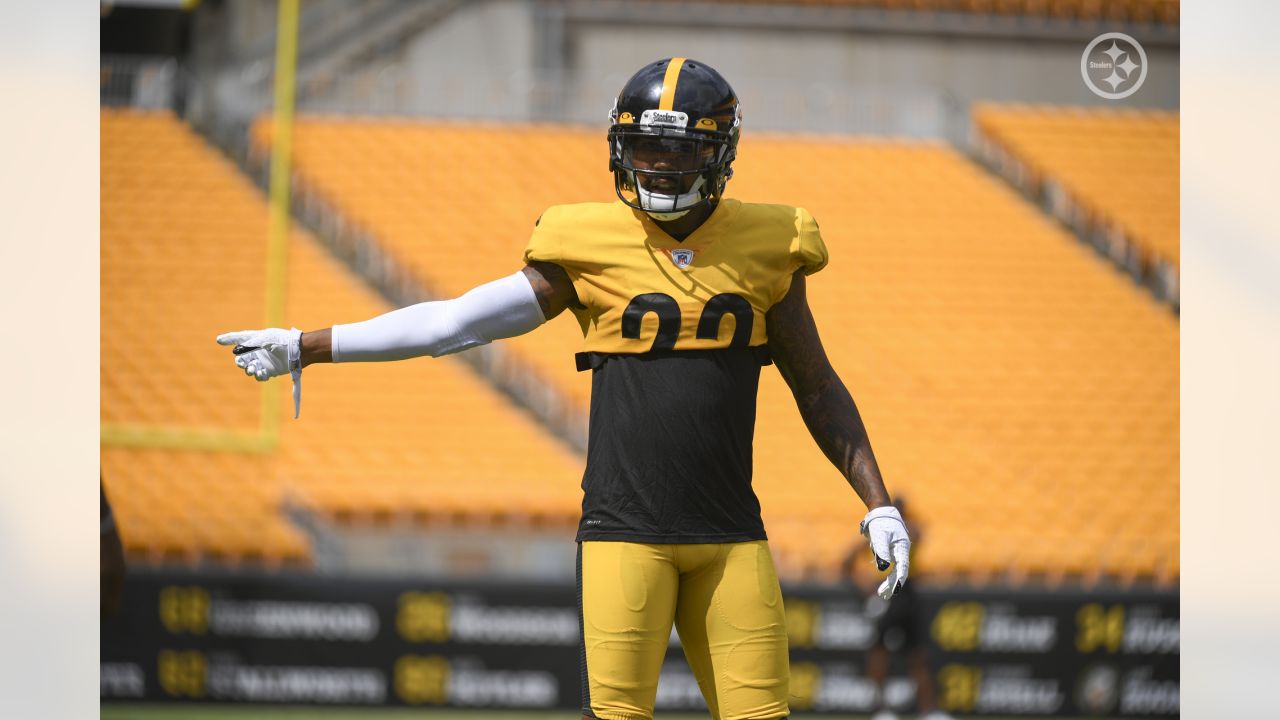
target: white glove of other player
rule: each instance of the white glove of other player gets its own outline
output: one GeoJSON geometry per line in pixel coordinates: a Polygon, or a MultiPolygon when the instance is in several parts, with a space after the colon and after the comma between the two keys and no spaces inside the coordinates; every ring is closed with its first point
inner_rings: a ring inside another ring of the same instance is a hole
{"type": "Polygon", "coordinates": [[[870,510],[860,524],[860,533],[868,539],[879,571],[888,570],[891,560],[894,566],[893,570],[878,588],[878,595],[885,600],[889,600],[906,582],[909,570],[910,541],[905,523],[896,507],[884,506],[870,510]]]}
{"type": "Polygon", "coordinates": [[[248,375],[262,381],[288,373],[292,376],[296,419],[299,415],[301,386],[301,330],[295,329],[268,328],[262,330],[230,332],[217,336],[218,345],[234,345],[235,363],[248,375]]]}

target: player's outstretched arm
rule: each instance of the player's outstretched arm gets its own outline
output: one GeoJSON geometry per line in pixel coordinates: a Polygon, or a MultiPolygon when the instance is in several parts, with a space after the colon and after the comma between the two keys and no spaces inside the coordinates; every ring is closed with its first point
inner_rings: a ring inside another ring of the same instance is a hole
{"type": "Polygon", "coordinates": [[[907,578],[910,543],[905,526],[884,485],[865,427],[851,395],[828,360],[807,301],[805,276],[803,270],[794,273],[789,293],[766,314],[770,352],[780,372],[793,393],[803,419],[812,436],[829,460],[837,467],[870,510],[860,526],[872,547],[878,569],[887,570],[891,558],[896,569],[880,588],[881,597],[889,598],[907,578]]]}
{"type": "Polygon", "coordinates": [[[235,365],[261,382],[289,372],[294,378],[296,417],[302,367],[319,362],[359,362],[400,360],[427,355],[437,357],[531,331],[577,300],[570,279],[560,267],[537,262],[510,276],[477,287],[455,299],[419,303],[365,321],[309,332],[276,328],[226,333],[217,337],[218,344],[234,346],[235,365]]]}

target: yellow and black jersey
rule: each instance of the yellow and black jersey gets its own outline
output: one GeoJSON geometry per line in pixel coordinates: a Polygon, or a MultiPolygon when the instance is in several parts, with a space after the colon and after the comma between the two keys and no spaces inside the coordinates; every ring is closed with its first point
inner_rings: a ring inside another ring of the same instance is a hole
{"type": "Polygon", "coordinates": [[[635,354],[659,350],[694,350],[766,345],[764,315],[789,289],[792,273],[801,268],[811,274],[826,265],[827,254],[815,221],[806,210],[782,205],[751,204],[725,198],[703,225],[682,242],[672,239],[646,215],[619,202],[554,206],[541,216],[525,251],[525,260],[556,263],[566,270],[584,307],[573,310],[584,332],[586,352],[635,354]],[[721,322],[729,314],[734,320],[721,322]]]}
{"type": "Polygon", "coordinates": [[[555,206],[543,213],[525,251],[524,260],[556,263],[568,273],[582,307],[573,309],[586,340],[577,367],[593,371],[588,452],[579,540],[620,540],[651,543],[722,543],[765,539],[759,504],[751,488],[752,448],[759,369],[767,360],[766,312],[787,294],[794,271],[817,272],[827,263],[827,251],[810,213],[790,206],[745,203],[725,198],[698,230],[680,242],[665,233],[646,215],[619,202],[555,206]]]}

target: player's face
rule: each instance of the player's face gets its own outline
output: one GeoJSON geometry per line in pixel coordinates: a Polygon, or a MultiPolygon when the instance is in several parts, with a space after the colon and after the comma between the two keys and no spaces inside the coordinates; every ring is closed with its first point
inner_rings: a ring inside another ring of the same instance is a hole
{"type": "MultiPolygon", "coordinates": [[[[624,150],[624,160],[640,171],[694,171],[704,169],[711,158],[713,151],[710,146],[696,141],[667,138],[636,138],[627,144],[624,150]]],[[[670,195],[689,192],[698,176],[692,173],[681,176],[656,175],[640,172],[637,179],[646,191],[670,195]]]]}

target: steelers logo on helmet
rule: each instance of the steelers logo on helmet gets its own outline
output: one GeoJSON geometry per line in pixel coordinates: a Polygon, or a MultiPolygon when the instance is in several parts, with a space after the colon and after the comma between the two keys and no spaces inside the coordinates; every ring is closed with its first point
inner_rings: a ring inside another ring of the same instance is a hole
{"type": "Polygon", "coordinates": [[[610,170],[614,173],[617,195],[624,203],[659,220],[675,220],[700,205],[720,199],[732,171],[741,123],[741,110],[734,90],[717,71],[700,61],[677,57],[651,63],[642,68],[624,85],[609,116],[610,170]]]}

